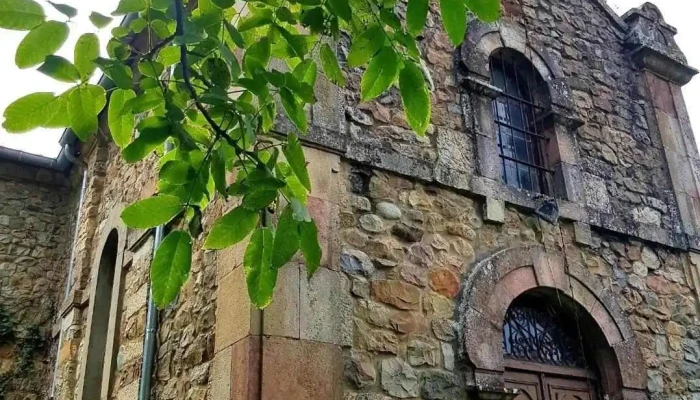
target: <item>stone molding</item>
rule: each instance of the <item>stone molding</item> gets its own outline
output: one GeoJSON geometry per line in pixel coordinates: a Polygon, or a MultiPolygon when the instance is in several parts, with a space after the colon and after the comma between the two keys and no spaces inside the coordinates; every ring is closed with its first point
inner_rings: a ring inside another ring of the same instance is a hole
{"type": "Polygon", "coordinates": [[[500,390],[504,387],[503,377],[505,365],[502,347],[502,327],[504,318],[510,304],[521,294],[536,289],[555,289],[559,295],[568,297],[585,310],[599,328],[604,338],[604,343],[599,344],[603,362],[599,367],[603,376],[611,373],[620,376],[621,387],[604,388],[609,393],[619,393],[625,390],[635,394],[646,388],[646,377],[645,362],[629,322],[610,288],[602,288],[586,269],[572,265],[567,269],[565,255],[557,251],[548,250],[538,245],[505,249],[477,263],[468,278],[463,282],[459,311],[460,338],[463,355],[475,368],[475,384],[489,390],[500,390]]]}

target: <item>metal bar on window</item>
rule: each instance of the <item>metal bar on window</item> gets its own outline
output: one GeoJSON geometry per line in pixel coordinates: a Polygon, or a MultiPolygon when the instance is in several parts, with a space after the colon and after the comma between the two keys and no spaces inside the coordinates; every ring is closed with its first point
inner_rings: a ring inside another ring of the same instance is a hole
{"type": "Polygon", "coordinates": [[[555,171],[552,170],[546,167],[541,166],[517,159],[502,154],[499,156],[506,160],[514,162],[517,164],[521,164],[528,167],[537,169],[537,170],[553,174],[555,171]]]}

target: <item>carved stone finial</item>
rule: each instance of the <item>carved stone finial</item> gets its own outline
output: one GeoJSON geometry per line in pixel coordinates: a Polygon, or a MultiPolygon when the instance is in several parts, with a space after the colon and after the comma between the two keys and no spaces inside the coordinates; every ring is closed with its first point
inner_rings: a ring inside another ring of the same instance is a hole
{"type": "Polygon", "coordinates": [[[624,14],[623,19],[629,25],[629,30],[624,42],[626,47],[631,50],[632,57],[637,64],[681,85],[688,83],[692,77],[699,72],[688,65],[686,57],[678,46],[674,38],[677,33],[675,28],[666,23],[658,7],[648,2],[641,6],[633,9],[624,14]]]}

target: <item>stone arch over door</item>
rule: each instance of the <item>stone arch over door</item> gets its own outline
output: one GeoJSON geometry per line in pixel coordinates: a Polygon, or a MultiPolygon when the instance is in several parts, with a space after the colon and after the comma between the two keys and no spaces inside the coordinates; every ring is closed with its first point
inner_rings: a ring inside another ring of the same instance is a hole
{"type": "Polygon", "coordinates": [[[603,288],[588,271],[575,265],[566,267],[564,253],[548,250],[541,246],[526,246],[505,249],[478,263],[463,284],[459,313],[461,350],[466,361],[473,365],[476,391],[492,393],[505,392],[504,380],[505,366],[502,341],[503,322],[507,311],[512,302],[522,294],[538,289],[553,290],[573,301],[599,329],[603,338],[597,349],[596,359],[604,392],[610,395],[609,400],[637,400],[646,399],[646,371],[643,357],[630,325],[610,288],[603,288]]]}

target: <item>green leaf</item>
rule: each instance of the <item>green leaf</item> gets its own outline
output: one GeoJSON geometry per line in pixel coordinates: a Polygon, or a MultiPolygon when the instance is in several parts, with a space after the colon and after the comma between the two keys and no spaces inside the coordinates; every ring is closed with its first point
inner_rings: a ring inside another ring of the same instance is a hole
{"type": "Polygon", "coordinates": [[[303,149],[299,140],[296,134],[290,133],[288,136],[286,145],[283,146],[283,152],[290,167],[301,183],[307,190],[311,191],[311,184],[303,149]]]}
{"type": "Polygon", "coordinates": [[[276,102],[268,102],[261,108],[262,124],[262,129],[265,133],[269,132],[274,125],[275,120],[277,113],[276,102]]]}
{"type": "Polygon", "coordinates": [[[99,38],[94,33],[87,33],[80,36],[76,43],[74,51],[74,62],[80,74],[80,77],[85,80],[91,77],[96,68],[96,64],[94,62],[99,56],[100,51],[99,46],[99,38]]]}
{"type": "Polygon", "coordinates": [[[228,65],[230,69],[230,74],[233,81],[237,80],[240,75],[241,71],[236,55],[224,44],[220,42],[219,47],[220,55],[225,61],[228,65]]]}
{"type": "Polygon", "coordinates": [[[134,203],[125,208],[121,214],[121,218],[125,225],[131,228],[142,229],[147,229],[166,224],[181,212],[183,208],[183,204],[181,199],[175,196],[161,194],[157,196],[144,199],[134,203]]]}
{"type": "Polygon", "coordinates": [[[493,22],[497,21],[500,17],[501,11],[500,4],[500,0],[466,0],[466,4],[470,11],[471,11],[481,20],[487,22],[493,22]]]}
{"type": "Polygon", "coordinates": [[[370,61],[369,65],[362,78],[361,83],[361,101],[368,101],[375,98],[385,92],[392,84],[396,79],[399,69],[399,60],[397,55],[394,51],[392,47],[386,46],[370,61]]]}
{"type": "Polygon", "coordinates": [[[256,211],[264,209],[274,202],[278,197],[277,191],[273,190],[256,190],[244,196],[242,205],[246,208],[252,210],[256,211]]]}
{"type": "Polygon", "coordinates": [[[464,0],[440,0],[440,8],[444,27],[452,44],[456,46],[463,42],[466,34],[466,5],[464,0]]]}
{"type": "Polygon", "coordinates": [[[104,107],[106,103],[106,92],[103,87],[96,85],[87,85],[77,87],[71,92],[68,98],[68,109],[70,126],[78,138],[85,141],[91,133],[96,132],[98,128],[98,115],[104,107]]]}
{"type": "Polygon", "coordinates": [[[346,86],[346,80],[339,66],[337,59],[335,55],[328,44],[323,44],[320,51],[320,58],[322,67],[326,76],[329,80],[342,87],[346,86]]]}
{"type": "Polygon", "coordinates": [[[226,167],[225,161],[219,152],[215,151],[212,154],[211,165],[210,167],[211,171],[211,175],[214,181],[215,188],[220,195],[226,198],[228,195],[227,190],[226,167]]]}
{"type": "Polygon", "coordinates": [[[253,234],[244,254],[244,267],[249,297],[253,305],[261,309],[270,304],[276,284],[277,276],[277,269],[271,268],[271,264],[273,240],[273,231],[269,228],[259,228],[253,234]]]}
{"type": "Polygon", "coordinates": [[[396,31],[402,31],[402,27],[401,22],[398,16],[394,13],[393,9],[383,8],[380,12],[380,19],[382,22],[396,31]]]}
{"type": "Polygon", "coordinates": [[[231,39],[239,48],[244,49],[245,47],[245,42],[242,36],[236,27],[235,27],[230,23],[227,21],[225,21],[225,26],[229,35],[231,39]]]}
{"type": "Polygon", "coordinates": [[[276,26],[277,30],[288,44],[292,51],[292,55],[299,58],[299,59],[303,60],[308,52],[308,43],[306,35],[295,35],[291,33],[282,27],[276,26]]]}
{"type": "Polygon", "coordinates": [[[69,33],[69,27],[64,23],[53,21],[47,21],[36,27],[31,30],[20,43],[15,54],[15,64],[21,69],[29,68],[37,65],[43,62],[47,55],[51,55],[57,51],[63,44],[67,38],[69,33]]]}
{"type": "Polygon", "coordinates": [[[174,185],[184,185],[191,181],[195,178],[196,172],[190,163],[182,160],[172,160],[164,163],[159,172],[159,178],[168,182],[174,185]]]}
{"type": "Polygon", "coordinates": [[[148,6],[146,0],[120,0],[116,10],[111,14],[114,16],[125,15],[131,13],[140,12],[146,10],[148,6]]]}
{"type": "Polygon", "coordinates": [[[291,198],[292,197],[301,203],[306,204],[308,196],[308,191],[301,183],[288,164],[280,161],[275,167],[277,176],[284,179],[286,183],[286,187],[281,190],[286,194],[286,196],[291,198]]]}
{"type": "Polygon", "coordinates": [[[107,77],[120,88],[125,89],[131,89],[133,84],[133,74],[132,69],[121,63],[110,60],[97,59],[97,64],[107,77]]]}
{"type": "Polygon", "coordinates": [[[211,0],[213,4],[222,9],[225,9],[233,7],[235,0],[211,0]]]}
{"type": "Polygon", "coordinates": [[[405,63],[404,67],[401,71],[399,77],[399,86],[408,122],[412,128],[418,135],[423,136],[427,129],[430,121],[431,109],[430,97],[428,91],[422,71],[418,65],[410,61],[405,63]]]}
{"type": "Polygon", "coordinates": [[[231,72],[225,60],[218,58],[210,57],[205,60],[201,70],[204,77],[214,85],[221,88],[225,89],[230,86],[232,81],[231,72]]]}
{"type": "Polygon", "coordinates": [[[316,7],[309,10],[302,10],[301,21],[302,26],[309,28],[312,34],[318,34],[323,32],[325,25],[325,20],[324,11],[322,7],[316,7]]]}
{"type": "Polygon", "coordinates": [[[75,66],[69,61],[62,57],[53,55],[46,56],[45,63],[38,68],[38,71],[52,78],[62,82],[68,82],[70,83],[80,81],[80,74],[75,66]]]}
{"type": "Polygon", "coordinates": [[[130,112],[122,112],[125,104],[130,100],[137,96],[132,89],[117,89],[112,92],[109,100],[108,111],[108,124],[114,143],[122,149],[129,144],[133,135],[134,127],[134,115],[130,112]]]}
{"type": "Polygon", "coordinates": [[[164,100],[160,89],[150,89],[128,101],[124,106],[122,112],[129,112],[137,114],[149,111],[163,104],[164,100]]]}
{"type": "Polygon", "coordinates": [[[157,307],[162,309],[174,301],[177,297],[182,287],[187,280],[190,272],[192,260],[192,239],[189,233],[184,231],[176,230],[167,235],[160,244],[156,251],[152,262],[150,272],[152,297],[157,307]]]}
{"type": "Polygon", "coordinates": [[[155,78],[160,78],[164,70],[164,65],[156,61],[144,60],[138,64],[138,70],[143,76],[155,78]]]}
{"type": "Polygon", "coordinates": [[[203,246],[207,249],[223,249],[231,246],[244,240],[255,227],[258,222],[258,213],[239,206],[235,208],[216,221],[210,230],[203,246]]]}
{"type": "Polygon", "coordinates": [[[347,59],[347,65],[352,68],[361,66],[367,63],[384,45],[386,38],[383,28],[375,24],[370,27],[354,39],[349,51],[347,59]]]}
{"type": "Polygon", "coordinates": [[[268,9],[263,9],[263,12],[256,13],[252,14],[248,17],[241,20],[238,24],[237,29],[240,33],[263,26],[268,25],[272,23],[272,11],[268,9]]]}
{"type": "Polygon", "coordinates": [[[313,220],[299,222],[299,239],[300,248],[306,262],[307,274],[308,278],[312,277],[320,265],[322,256],[322,251],[319,242],[317,226],[313,220]]]}
{"type": "Polygon", "coordinates": [[[331,11],[340,18],[346,21],[351,21],[352,17],[352,13],[349,2],[348,0],[328,0],[328,4],[330,11],[331,11]]]}
{"type": "Polygon", "coordinates": [[[306,59],[295,67],[292,74],[299,82],[306,83],[312,87],[315,85],[317,73],[317,66],[315,61],[311,59],[306,59]]]}
{"type": "Polygon", "coordinates": [[[108,16],[106,16],[96,12],[92,12],[89,17],[89,18],[91,22],[95,27],[99,29],[103,28],[107,26],[112,22],[113,18],[108,16]]]}
{"type": "Polygon", "coordinates": [[[56,3],[51,1],[47,2],[52,6],[58,11],[67,16],[69,19],[74,17],[77,16],[78,12],[75,8],[65,4],[56,3]]]}
{"type": "Polygon", "coordinates": [[[408,33],[415,37],[421,32],[426,22],[429,9],[429,0],[408,0],[406,16],[406,29],[408,33]]]}
{"type": "Polygon", "coordinates": [[[41,24],[45,19],[45,14],[43,8],[39,4],[32,0],[0,0],[0,28],[15,30],[30,30],[41,24]]]}
{"type": "Polygon", "coordinates": [[[138,137],[123,150],[123,158],[128,163],[134,163],[140,161],[164,142],[171,135],[172,127],[171,122],[162,117],[152,116],[147,118],[139,123],[138,129],[139,133],[138,137]]]}
{"type": "Polygon", "coordinates": [[[73,88],[72,88],[55,98],[58,104],[56,107],[57,112],[51,117],[43,124],[41,126],[45,128],[66,128],[70,126],[70,122],[68,110],[69,95],[73,88]]]}
{"type": "Polygon", "coordinates": [[[44,92],[40,92],[27,95],[15,101],[8,106],[4,113],[5,120],[2,126],[9,133],[23,133],[42,126],[48,122],[59,110],[60,106],[58,98],[52,93],[44,92]]]}
{"type": "Polygon", "coordinates": [[[279,92],[283,108],[290,119],[301,132],[305,132],[308,128],[308,120],[304,108],[288,88],[282,87],[279,92]]]}
{"type": "Polygon", "coordinates": [[[280,215],[275,234],[272,257],[271,266],[274,270],[280,268],[290,261],[299,249],[299,243],[298,222],[294,219],[293,210],[288,204],[280,215]]]}
{"type": "Polygon", "coordinates": [[[180,61],[180,50],[179,46],[169,46],[161,49],[157,57],[157,60],[166,67],[172,66],[180,61]]]}
{"type": "Polygon", "coordinates": [[[244,67],[251,75],[257,68],[265,68],[269,62],[271,55],[271,49],[269,40],[265,37],[251,45],[247,50],[243,58],[244,67]]]}

